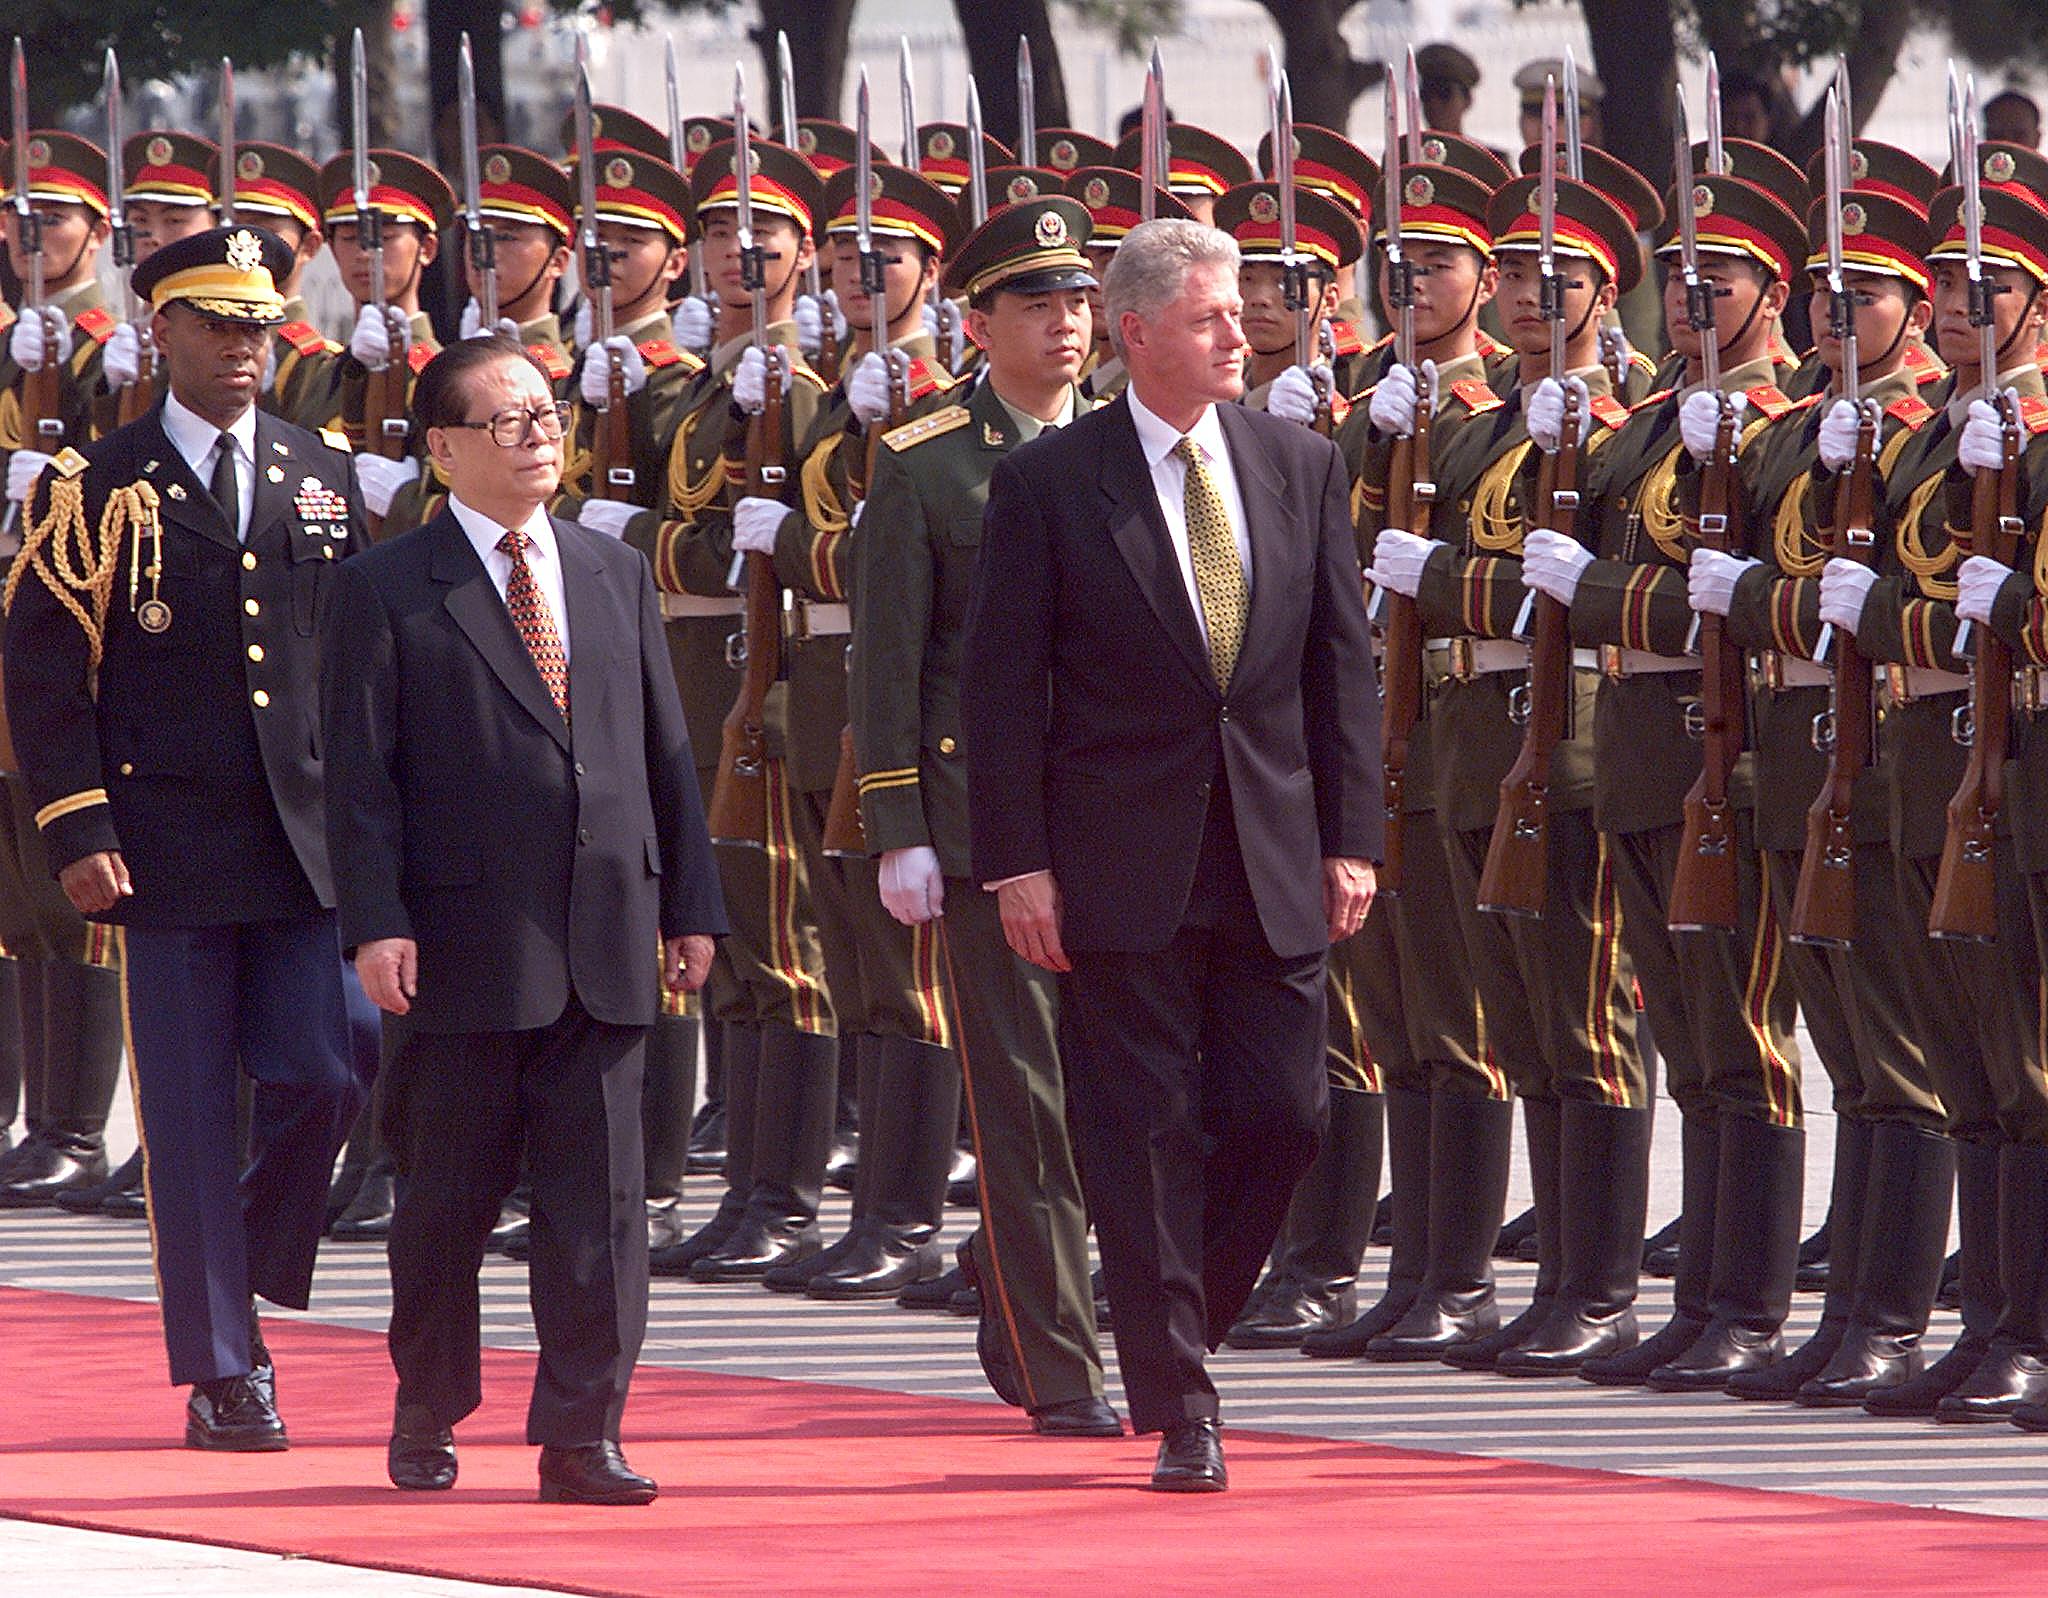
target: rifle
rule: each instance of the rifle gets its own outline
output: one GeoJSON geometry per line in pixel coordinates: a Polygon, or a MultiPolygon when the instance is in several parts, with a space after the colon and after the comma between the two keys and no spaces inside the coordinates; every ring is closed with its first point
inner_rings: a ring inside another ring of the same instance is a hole
{"type": "MultiPolygon", "coordinates": [[[[2013,662],[2010,647],[1988,627],[1974,643],[1967,721],[1969,753],[1963,777],[1947,808],[1947,829],[1928,921],[1930,936],[1987,943],[1996,939],[1995,825],[2003,800],[2003,768],[2009,747],[2013,662]]],[[[2000,413],[2003,461],[1997,470],[1980,469],[1974,478],[1968,553],[1982,553],[2009,566],[2015,563],[2023,529],[2018,503],[2018,466],[2022,440],[2019,417],[1997,386],[1998,353],[1993,298],[2001,289],[1984,274],[1981,251],[1983,222],[1975,82],[1970,79],[1961,124],[1964,211],[1971,322],[1978,329],[1984,392],[2000,413]]],[[[1954,652],[1961,656],[1968,634],[1959,630],[1954,652]]]]}
{"type": "MultiPolygon", "coordinates": [[[[370,256],[370,299],[389,330],[393,313],[386,296],[382,212],[371,204],[367,120],[367,77],[362,30],[358,27],[353,33],[351,61],[351,177],[358,245],[370,256]]],[[[406,366],[389,360],[367,372],[362,391],[360,424],[365,449],[394,461],[404,456],[409,434],[406,406],[406,366]]],[[[382,517],[366,516],[372,540],[381,533],[382,517]]]]}
{"type": "Polygon", "coordinates": [[[1316,393],[1314,427],[1327,438],[1332,430],[1330,388],[1312,365],[1315,355],[1315,312],[1320,306],[1321,278],[1298,248],[1294,120],[1289,77],[1272,56],[1268,84],[1270,128],[1279,213],[1283,304],[1295,317],[1295,364],[1309,374],[1316,393]]]}
{"type": "MultiPolygon", "coordinates": [[[[1829,709],[1815,719],[1814,742],[1829,755],[1829,772],[1808,813],[1807,834],[1789,927],[1790,936],[1803,943],[1845,948],[1853,941],[1856,923],[1853,868],[1855,843],[1851,822],[1852,798],[1858,777],[1871,764],[1876,736],[1872,668],[1852,634],[1831,635],[1834,657],[1829,709]]],[[[1827,272],[1831,330],[1841,349],[1840,395],[1858,406],[1859,420],[1855,458],[1839,492],[1831,552],[1834,557],[1868,563],[1874,558],[1875,473],[1878,427],[1876,408],[1860,399],[1860,366],[1853,305],[1842,274],[1843,246],[1842,202],[1848,186],[1849,112],[1846,101],[1831,88],[1826,111],[1824,166],[1827,195],[1827,272]]]]}
{"type": "Polygon", "coordinates": [[[606,396],[596,420],[591,497],[630,501],[637,482],[633,461],[630,418],[622,360],[608,345],[614,331],[610,248],[600,238],[596,198],[593,96],[590,83],[586,37],[578,34],[574,114],[577,157],[581,270],[586,291],[592,298],[593,342],[583,359],[605,359],[608,373],[606,396]]]}
{"type": "Polygon", "coordinates": [[[1035,102],[1035,78],[1032,54],[1028,37],[1020,33],[1017,47],[1016,74],[1019,109],[1019,134],[1016,146],[1018,162],[1025,167],[1038,166],[1035,102]]]}
{"type": "MultiPolygon", "coordinates": [[[[1573,732],[1574,688],[1568,607],[1532,588],[1524,609],[1533,606],[1534,624],[1523,743],[1513,766],[1501,783],[1499,807],[1477,893],[1478,908],[1541,919],[1547,898],[1547,789],[1554,750],[1573,732]]],[[[1550,325],[1550,376],[1564,389],[1564,413],[1557,450],[1546,453],[1541,463],[1535,506],[1545,528],[1570,537],[1574,531],[1582,424],[1576,388],[1565,383],[1566,315],[1563,280],[1555,255],[1556,186],[1558,171],[1556,83],[1546,82],[1539,189],[1539,254],[1542,314],[1550,325]]]]}
{"type": "MultiPolygon", "coordinates": [[[[155,346],[148,324],[147,310],[133,292],[131,281],[135,258],[134,236],[125,216],[125,124],[120,67],[113,47],[106,49],[104,83],[108,132],[108,186],[112,259],[121,276],[127,319],[138,331],[138,375],[135,382],[120,390],[116,404],[116,422],[122,426],[137,419],[153,404],[155,396],[155,346]]],[[[231,198],[234,178],[232,164],[222,165],[223,187],[231,198]]]]}
{"type": "MultiPolygon", "coordinates": [[[[765,848],[768,834],[767,758],[765,720],[767,694],[781,674],[782,595],[771,556],[746,553],[744,672],[741,689],[723,724],[720,759],[707,818],[713,841],[730,846],[765,848]]],[[[790,377],[786,350],[768,345],[766,305],[766,251],[755,242],[753,227],[751,134],[746,121],[744,70],[736,65],[734,171],[736,175],[737,231],[742,280],[751,298],[754,347],[762,351],[766,362],[763,402],[748,423],[744,495],[779,498],[785,480],[788,445],[783,396],[790,377]]]]}
{"type": "Polygon", "coordinates": [[[480,195],[480,166],[473,56],[469,34],[465,29],[460,36],[458,67],[458,89],[463,191],[463,218],[468,266],[477,283],[480,325],[487,330],[495,329],[498,321],[497,285],[495,278],[495,236],[482,217],[480,195]]]}
{"type": "MultiPolygon", "coordinates": [[[[687,174],[687,147],[680,107],[680,94],[673,36],[664,38],[666,104],[669,130],[670,163],[679,174],[687,174]]],[[[688,294],[701,300],[706,297],[706,285],[701,244],[686,246],[688,261],[688,294]]]]}
{"type": "MultiPolygon", "coordinates": [[[[1746,678],[1744,657],[1726,636],[1725,617],[1703,612],[1694,618],[1701,665],[1702,770],[1684,801],[1684,832],[1668,903],[1667,923],[1675,931],[1733,930],[1738,920],[1739,885],[1735,819],[1727,788],[1744,743],[1746,678]]],[[[1725,396],[1719,396],[1720,372],[1713,285],[1700,277],[1689,141],[1682,90],[1675,95],[1676,181],[1688,323],[1699,336],[1704,387],[1721,398],[1714,450],[1703,471],[1698,539],[1703,547],[1732,553],[1731,499],[1736,439],[1735,413],[1725,396]]]]}
{"type": "Polygon", "coordinates": [[[1170,180],[1170,158],[1166,144],[1163,66],[1158,45],[1155,40],[1144,83],[1141,111],[1140,167],[1140,204],[1142,221],[1156,220],[1156,189],[1170,180]]]}
{"type": "MultiPolygon", "coordinates": [[[[820,317],[819,352],[814,366],[828,388],[838,380],[842,358],[835,316],[825,297],[820,263],[815,253],[807,270],[806,291],[818,308],[820,317]]],[[[792,51],[786,31],[777,30],[778,106],[782,142],[791,149],[800,149],[792,51]]]]}
{"type": "MultiPolygon", "coordinates": [[[[13,194],[19,247],[28,264],[22,314],[46,317],[47,299],[41,250],[41,217],[31,206],[28,156],[27,79],[23,43],[17,35],[12,56],[12,138],[13,194]]],[[[21,437],[24,445],[53,456],[64,447],[66,428],[61,416],[62,373],[57,368],[54,343],[48,337],[45,317],[45,353],[40,368],[20,375],[21,437]]],[[[12,528],[20,506],[10,501],[0,521],[0,537],[12,528]]]]}
{"type": "MultiPolygon", "coordinates": [[[[1405,781],[1410,742],[1421,715],[1423,690],[1423,637],[1416,600],[1380,586],[1373,597],[1383,619],[1382,740],[1384,819],[1383,861],[1378,875],[1379,891],[1396,896],[1402,889],[1405,781]]],[[[1401,98],[1410,97],[1410,156],[1419,160],[1420,126],[1411,97],[1394,94],[1391,73],[1386,101],[1386,149],[1383,169],[1388,302],[1396,318],[1395,356],[1398,364],[1414,368],[1413,265],[1401,246],[1401,98]]],[[[1431,475],[1431,428],[1436,397],[1432,391],[1419,394],[1413,431],[1395,442],[1388,482],[1387,524],[1426,535],[1436,489],[1431,475]]],[[[1412,46],[1406,58],[1410,90],[1415,89],[1416,65],[1412,46]]]]}

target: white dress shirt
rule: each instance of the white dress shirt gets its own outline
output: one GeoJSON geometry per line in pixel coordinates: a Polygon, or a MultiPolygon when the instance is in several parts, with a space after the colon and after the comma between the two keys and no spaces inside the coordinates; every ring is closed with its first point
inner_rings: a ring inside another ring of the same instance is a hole
{"type": "MultiPolygon", "coordinates": [[[[1125,390],[1140,446],[1152,479],[1189,601],[1207,644],[1207,629],[1193,567],[1186,517],[1186,462],[1175,452],[1183,435],[1147,408],[1132,385],[1125,390]]],[[[1249,595],[1253,577],[1252,556],[1246,517],[1235,473],[1215,405],[1210,404],[1187,435],[1202,451],[1228,514],[1249,595]]]]}
{"type": "MultiPolygon", "coordinates": [[[[570,653],[570,637],[561,559],[554,529],[544,507],[537,507],[520,529],[527,537],[525,556],[551,613],[566,661],[570,653]]],[[[498,547],[508,529],[472,509],[451,492],[448,505],[485,568],[502,600],[507,594],[512,567],[511,557],[498,547]]]]}
{"type": "MultiPolygon", "coordinates": [[[[223,430],[188,409],[167,389],[162,421],[165,433],[203,487],[211,487],[223,430]]],[[[235,531],[238,541],[247,541],[255,487],[255,441],[257,410],[252,405],[225,432],[233,441],[239,518],[235,531]]]]}

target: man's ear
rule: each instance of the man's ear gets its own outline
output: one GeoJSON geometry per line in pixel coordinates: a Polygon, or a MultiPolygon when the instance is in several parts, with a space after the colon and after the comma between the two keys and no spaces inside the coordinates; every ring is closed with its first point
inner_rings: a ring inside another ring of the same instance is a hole
{"type": "Polygon", "coordinates": [[[440,468],[445,478],[450,473],[453,461],[450,431],[439,427],[426,428],[425,439],[430,457],[435,465],[440,468]]]}

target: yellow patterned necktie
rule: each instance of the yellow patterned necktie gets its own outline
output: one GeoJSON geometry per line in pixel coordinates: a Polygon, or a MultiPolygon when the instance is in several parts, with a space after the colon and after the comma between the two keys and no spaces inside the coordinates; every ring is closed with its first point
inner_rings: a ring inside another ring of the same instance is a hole
{"type": "Polygon", "coordinates": [[[1223,498],[1201,447],[1190,437],[1182,437],[1174,449],[1186,464],[1184,502],[1192,566],[1208,637],[1212,672],[1219,687],[1227,690],[1243,638],[1248,610],[1248,589],[1240,556],[1223,498]]]}

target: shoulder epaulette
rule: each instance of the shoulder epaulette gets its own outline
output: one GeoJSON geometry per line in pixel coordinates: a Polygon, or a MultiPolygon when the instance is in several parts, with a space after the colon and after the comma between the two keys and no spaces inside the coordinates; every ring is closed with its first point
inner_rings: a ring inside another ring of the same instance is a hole
{"type": "Polygon", "coordinates": [[[1477,331],[1477,347],[1480,354],[1489,359],[1512,352],[1509,347],[1496,340],[1482,329],[1477,331]]]}
{"type": "Polygon", "coordinates": [[[338,351],[339,346],[326,339],[317,328],[305,321],[294,321],[277,328],[278,333],[303,357],[338,351]]]}
{"type": "Polygon", "coordinates": [[[60,477],[69,478],[75,477],[84,471],[89,464],[85,456],[74,448],[66,446],[52,458],[50,466],[60,477]]]}
{"type": "Polygon", "coordinates": [[[1630,413],[1629,407],[1609,393],[1590,397],[1589,408],[1594,416],[1611,429],[1618,429],[1626,423],[1630,413]]]}
{"type": "Polygon", "coordinates": [[[1474,415],[1483,414],[1500,407],[1505,403],[1486,382],[1479,379],[1465,379],[1450,384],[1450,392],[1465,404],[1468,410],[1474,415]]]}
{"type": "Polygon", "coordinates": [[[1628,358],[1630,366],[1653,376],[1657,370],[1657,363],[1644,352],[1631,348],[1628,358]]]}
{"type": "Polygon", "coordinates": [[[420,342],[415,342],[409,346],[407,354],[407,363],[411,372],[416,375],[434,358],[438,351],[420,342]]]}
{"type": "Polygon", "coordinates": [[[687,366],[687,370],[694,371],[702,366],[702,361],[689,352],[683,350],[667,337],[654,337],[636,346],[646,364],[652,369],[663,369],[678,364],[695,363],[687,366]]]}
{"type": "Polygon", "coordinates": [[[341,453],[348,454],[353,453],[353,447],[345,432],[337,429],[321,428],[318,431],[321,439],[329,447],[341,453]]]}
{"type": "Polygon", "coordinates": [[[942,363],[922,357],[912,360],[910,368],[910,396],[912,400],[921,400],[936,392],[950,389],[960,382],[942,363]]]}
{"type": "Polygon", "coordinates": [[[822,377],[811,367],[803,356],[792,349],[791,354],[791,375],[793,380],[802,381],[806,380],[822,391],[827,387],[822,377]]]}
{"type": "Polygon", "coordinates": [[[917,444],[942,435],[967,424],[972,417],[965,406],[947,406],[883,434],[883,442],[893,451],[901,452],[917,444]]]}
{"type": "Polygon", "coordinates": [[[1335,352],[1340,356],[1352,356],[1364,352],[1367,347],[1362,333],[1356,324],[1344,319],[1332,319],[1330,324],[1335,352]]]}
{"type": "Polygon", "coordinates": [[[1907,344],[1902,363],[1915,375],[1917,381],[1922,384],[1934,382],[1947,374],[1947,368],[1922,344],[1916,342],[1907,344]]]}
{"type": "Polygon", "coordinates": [[[0,300],[0,332],[12,326],[17,319],[17,315],[12,306],[8,305],[4,300],[0,300]]]}
{"type": "Polygon", "coordinates": [[[1646,395],[1631,408],[1631,413],[1643,411],[1660,403],[1671,396],[1676,391],[1670,387],[1646,395]]]}
{"type": "Polygon", "coordinates": [[[567,377],[571,369],[567,360],[555,346],[544,343],[536,343],[526,346],[526,353],[536,361],[551,380],[558,382],[567,377]]]}
{"type": "Polygon", "coordinates": [[[110,339],[119,322],[104,306],[95,306],[79,314],[76,320],[76,327],[90,336],[97,342],[103,345],[110,339]]]}
{"type": "Polygon", "coordinates": [[[1390,345],[1394,342],[1395,334],[1390,332],[1384,335],[1371,345],[1368,352],[1375,352],[1390,345]]]}
{"type": "Polygon", "coordinates": [[[1886,414],[1901,422],[1908,430],[1916,431],[1935,414],[1934,408],[1929,405],[1916,394],[1910,394],[1901,397],[1886,408],[1886,414]]]}
{"type": "Polygon", "coordinates": [[[1774,420],[1794,409],[1799,402],[1794,402],[1774,384],[1761,384],[1745,391],[1745,396],[1751,405],[1765,416],[1774,420]]]}
{"type": "Polygon", "coordinates": [[[2020,417],[2029,434],[2038,434],[2048,429],[2048,397],[2031,395],[2020,398],[2020,417]]]}

